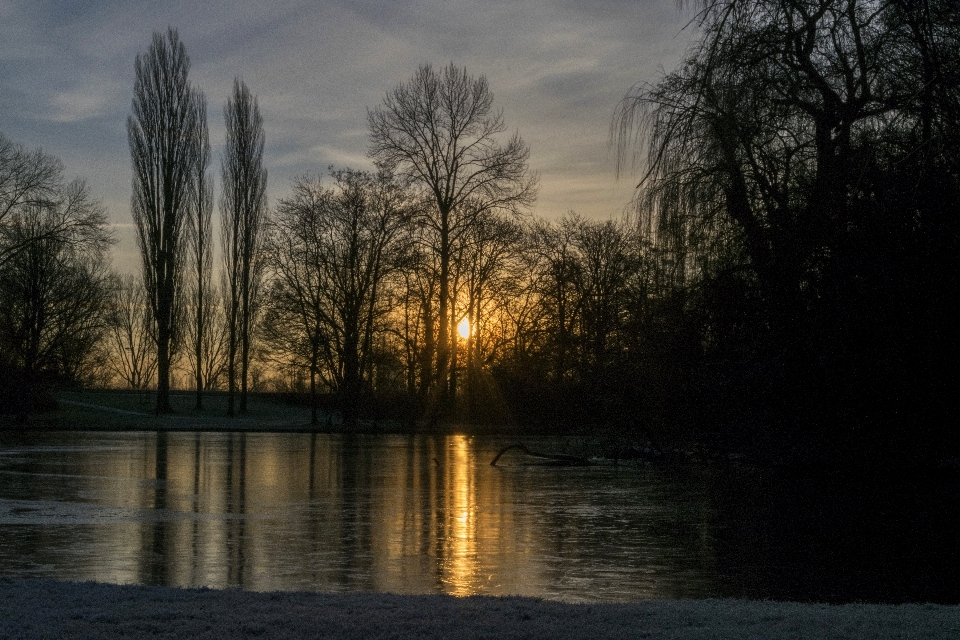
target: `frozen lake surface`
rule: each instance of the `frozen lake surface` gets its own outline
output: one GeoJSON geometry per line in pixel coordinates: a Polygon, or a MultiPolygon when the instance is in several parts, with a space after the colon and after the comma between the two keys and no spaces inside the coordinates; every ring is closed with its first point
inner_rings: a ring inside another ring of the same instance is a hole
{"type": "Polygon", "coordinates": [[[708,526],[708,507],[696,477],[663,478],[656,469],[558,468],[489,463],[503,442],[462,436],[405,436],[353,437],[303,434],[141,433],[61,433],[5,444],[0,451],[0,562],[6,575],[172,586],[238,587],[255,590],[365,591],[496,595],[517,594],[568,600],[618,601],[656,597],[704,597],[716,591],[708,526]]]}
{"type": "MultiPolygon", "coordinates": [[[[926,512],[871,515],[854,510],[847,499],[809,507],[799,503],[809,493],[804,487],[767,501],[769,491],[755,478],[732,485],[701,467],[613,466],[566,468],[523,465],[523,457],[507,455],[496,468],[488,463],[509,440],[461,436],[349,436],[293,433],[17,433],[0,433],[0,574],[13,577],[261,591],[529,596],[569,602],[610,603],[655,599],[737,597],[816,601],[955,602],[954,557],[926,548],[936,538],[956,556],[955,544],[926,512]]],[[[530,440],[538,449],[563,449],[564,440],[530,440]]],[[[944,522],[956,522],[950,504],[938,503],[944,522]]],[[[859,507],[871,501],[854,496],[859,507]]]]}

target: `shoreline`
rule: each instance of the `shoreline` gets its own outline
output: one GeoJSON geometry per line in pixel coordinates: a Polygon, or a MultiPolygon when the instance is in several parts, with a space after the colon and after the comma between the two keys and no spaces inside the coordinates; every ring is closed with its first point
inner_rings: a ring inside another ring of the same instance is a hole
{"type": "Polygon", "coordinates": [[[474,435],[511,437],[525,435],[544,435],[517,426],[445,424],[429,425],[419,420],[414,427],[392,418],[361,419],[354,428],[345,428],[329,409],[320,408],[320,421],[316,424],[310,424],[310,408],[298,404],[281,402],[269,397],[251,396],[249,413],[241,415],[228,416],[225,409],[226,392],[208,392],[204,397],[205,407],[199,411],[194,408],[195,393],[183,391],[173,393],[174,413],[158,415],[151,410],[150,392],[122,390],[84,390],[57,393],[55,408],[21,417],[0,414],[0,432],[35,431],[89,431],[178,432],[252,432],[381,435],[385,434],[474,435]]]}
{"type": "Polygon", "coordinates": [[[854,604],[836,605],[740,600],[663,600],[613,604],[575,604],[521,597],[377,594],[373,593],[327,594],[300,592],[262,592],[61,582],[41,579],[0,577],[0,636],[26,640],[69,637],[106,638],[209,638],[265,636],[275,638],[385,639],[390,638],[600,638],[801,639],[951,639],[960,636],[960,605],[905,604],[901,605],[854,604]]]}

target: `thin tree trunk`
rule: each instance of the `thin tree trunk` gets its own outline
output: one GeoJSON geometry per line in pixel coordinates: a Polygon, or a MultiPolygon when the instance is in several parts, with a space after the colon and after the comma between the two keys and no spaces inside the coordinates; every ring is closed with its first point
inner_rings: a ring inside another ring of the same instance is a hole
{"type": "Polygon", "coordinates": [[[228,360],[228,392],[227,415],[234,416],[234,400],[236,385],[236,321],[231,319],[229,333],[228,360]]]}
{"type": "Polygon", "coordinates": [[[156,412],[158,414],[170,413],[172,410],[169,400],[169,374],[170,368],[169,345],[170,340],[168,332],[162,327],[159,332],[158,341],[158,380],[157,389],[156,412]]]}
{"type": "Polygon", "coordinates": [[[421,402],[426,403],[431,387],[434,374],[433,367],[433,357],[436,348],[432,309],[432,304],[428,297],[424,305],[423,311],[424,333],[424,341],[420,359],[420,392],[421,402]]]}
{"type": "Polygon", "coordinates": [[[318,425],[318,402],[316,384],[317,362],[317,357],[316,348],[314,350],[310,367],[310,395],[311,417],[311,425],[318,425]]]}
{"type": "Polygon", "coordinates": [[[475,303],[474,294],[469,297],[467,317],[470,329],[467,339],[466,350],[466,369],[464,391],[466,411],[466,420],[469,424],[473,418],[473,401],[475,385],[474,376],[474,360],[475,320],[475,303]]]}
{"type": "Polygon", "coordinates": [[[450,256],[449,225],[449,210],[441,210],[439,296],[439,342],[437,346],[437,360],[435,373],[437,385],[439,389],[438,405],[437,409],[441,418],[445,418],[448,407],[448,383],[447,372],[450,355],[449,281],[450,256]]]}
{"type": "MultiPolygon", "coordinates": [[[[251,239],[249,235],[250,231],[250,222],[248,219],[244,227],[243,250],[240,294],[241,302],[240,337],[239,335],[241,363],[239,410],[241,414],[247,414],[247,385],[249,361],[249,342],[250,290],[251,282],[250,271],[251,267],[250,262],[251,239]]],[[[245,209],[249,210],[249,204],[245,209]]]]}
{"type": "Polygon", "coordinates": [[[197,304],[195,356],[196,362],[195,378],[196,388],[196,410],[201,411],[203,407],[202,399],[203,381],[202,370],[203,320],[203,284],[202,280],[203,276],[202,271],[199,271],[197,304]]]}
{"type": "Polygon", "coordinates": [[[246,320],[247,314],[245,310],[241,328],[241,338],[240,342],[241,354],[240,398],[239,399],[239,410],[241,414],[247,413],[247,385],[249,358],[249,327],[246,320]]]}

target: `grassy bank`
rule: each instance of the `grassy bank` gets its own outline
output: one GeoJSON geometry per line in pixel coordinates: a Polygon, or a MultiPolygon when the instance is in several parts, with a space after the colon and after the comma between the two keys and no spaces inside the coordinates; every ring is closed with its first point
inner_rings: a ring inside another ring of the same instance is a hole
{"type": "Polygon", "coordinates": [[[28,415],[25,421],[14,416],[0,416],[0,429],[17,430],[32,429],[59,430],[172,431],[268,431],[339,433],[456,433],[521,435],[521,429],[502,426],[445,424],[431,425],[421,420],[411,425],[395,420],[360,420],[354,428],[347,429],[342,423],[338,412],[327,409],[320,409],[317,425],[310,424],[311,411],[309,407],[286,401],[283,396],[270,394],[250,394],[247,412],[241,415],[238,410],[233,417],[227,416],[227,394],[223,392],[208,392],[203,395],[203,409],[196,410],[196,395],[192,392],[172,392],[170,398],[173,414],[155,415],[155,393],[151,391],[105,390],[80,390],[56,392],[56,408],[28,415]]]}
{"type": "MultiPolygon", "coordinates": [[[[86,390],[82,391],[61,391],[56,394],[57,408],[52,410],[31,414],[24,423],[11,417],[4,418],[1,424],[8,429],[87,430],[136,430],[155,431],[159,430],[252,431],[343,431],[337,415],[322,412],[319,425],[310,425],[310,409],[276,401],[268,396],[251,396],[248,400],[248,410],[244,415],[227,416],[227,394],[214,391],[203,396],[203,409],[196,410],[196,395],[190,392],[175,392],[171,394],[172,414],[155,415],[155,393],[118,390],[86,390]]],[[[357,426],[359,430],[368,432],[394,430],[398,427],[391,423],[377,424],[366,422],[357,426]]]]}

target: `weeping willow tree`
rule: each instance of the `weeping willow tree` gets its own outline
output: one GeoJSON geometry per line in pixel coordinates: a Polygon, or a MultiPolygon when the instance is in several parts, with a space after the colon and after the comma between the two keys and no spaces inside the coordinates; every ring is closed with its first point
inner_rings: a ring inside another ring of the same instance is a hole
{"type": "Polygon", "coordinates": [[[898,383],[906,369],[929,380],[930,360],[957,349],[936,336],[940,329],[917,329],[916,314],[945,329],[947,319],[941,294],[956,298],[956,278],[935,282],[920,256],[931,259],[948,274],[956,268],[956,205],[957,176],[958,88],[958,13],[946,3],[864,0],[707,0],[698,4],[695,22],[703,35],[677,69],[655,84],[639,87],[622,102],[615,121],[621,167],[642,166],[636,201],[638,222],[663,260],[674,264],[679,285],[707,287],[736,271],[742,290],[753,291],[761,326],[774,350],[762,356],[795,420],[876,420],[883,411],[872,407],[909,406],[904,424],[916,424],[933,399],[908,399],[918,388],[898,383]],[[926,184],[942,196],[934,201],[919,186],[926,184]]]}

